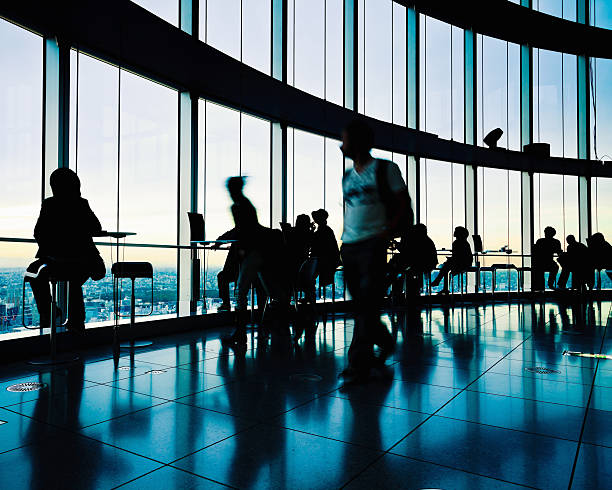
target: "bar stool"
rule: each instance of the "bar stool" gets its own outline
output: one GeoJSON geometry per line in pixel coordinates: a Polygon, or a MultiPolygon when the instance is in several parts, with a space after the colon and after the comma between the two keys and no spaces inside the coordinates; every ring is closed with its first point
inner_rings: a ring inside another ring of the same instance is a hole
{"type": "MultiPolygon", "coordinates": [[[[31,360],[27,363],[34,365],[50,365],[66,363],[75,361],[79,359],[79,355],[69,352],[57,353],[57,340],[56,336],[58,309],[57,302],[59,282],[66,282],[69,284],[72,279],[70,266],[75,264],[75,261],[55,259],[50,259],[42,264],[36,272],[25,272],[23,283],[23,298],[25,294],[26,283],[41,279],[45,274],[51,286],[51,311],[50,334],[50,352],[48,356],[31,360]]],[[[41,324],[40,329],[45,328],[41,324]]]]}
{"type": "Polygon", "coordinates": [[[130,328],[134,327],[136,317],[149,316],[153,313],[153,268],[151,263],[147,262],[117,262],[112,265],[111,271],[113,276],[113,300],[115,316],[114,339],[114,348],[117,349],[117,344],[121,348],[139,348],[152,345],[152,341],[134,341],[133,337],[127,342],[119,344],[118,332],[119,318],[128,316],[122,316],[118,308],[119,298],[119,283],[121,279],[131,279],[130,324],[130,328]],[[135,280],[141,278],[151,280],[151,304],[150,311],[146,314],[141,314],[137,315],[135,312],[135,280]]]}
{"type": "MultiPolygon", "coordinates": [[[[517,270],[518,274],[518,269],[514,264],[502,263],[498,263],[491,266],[492,270],[492,293],[496,292],[495,291],[497,270],[507,270],[509,277],[512,270],[517,270]]],[[[510,281],[509,280],[508,289],[508,294],[511,290],[510,285],[510,281]]],[[[517,279],[517,292],[519,291],[518,278],[517,279]]]]}

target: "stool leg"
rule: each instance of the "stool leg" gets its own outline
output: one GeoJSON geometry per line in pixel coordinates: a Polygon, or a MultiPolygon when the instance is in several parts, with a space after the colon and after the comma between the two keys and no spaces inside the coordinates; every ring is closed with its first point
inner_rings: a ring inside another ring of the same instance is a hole
{"type": "Polygon", "coordinates": [[[50,352],[51,360],[54,361],[56,357],[57,353],[56,334],[56,326],[57,304],[57,282],[52,282],[52,290],[51,313],[50,343],[50,352]]]}

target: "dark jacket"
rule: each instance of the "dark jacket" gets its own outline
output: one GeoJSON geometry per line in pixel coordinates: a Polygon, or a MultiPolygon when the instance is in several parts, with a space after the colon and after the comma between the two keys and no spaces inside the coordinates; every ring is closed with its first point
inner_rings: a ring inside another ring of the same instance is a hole
{"type": "Polygon", "coordinates": [[[340,254],[338,245],[333,230],[327,225],[323,225],[318,227],[312,236],[311,249],[311,257],[318,257],[318,267],[320,278],[320,282],[324,284],[329,284],[332,280],[334,273],[340,262],[340,254]]]}
{"type": "Polygon", "coordinates": [[[466,240],[462,240],[456,239],[452,245],[452,254],[453,268],[457,270],[464,270],[471,266],[473,260],[472,251],[469,242],[466,240]]]}
{"type": "Polygon", "coordinates": [[[34,231],[34,236],[39,246],[36,257],[51,257],[63,259],[87,259],[99,257],[99,253],[91,237],[101,235],[102,228],[98,219],[91,209],[87,200],[80,197],[61,198],[55,197],[49,197],[42,202],[41,210],[34,231]]]}
{"type": "Polygon", "coordinates": [[[262,226],[259,224],[256,211],[249,199],[242,195],[231,207],[231,210],[235,224],[236,236],[238,240],[238,245],[241,250],[248,252],[254,249],[262,248],[261,237],[261,232],[262,226]]]}
{"type": "Polygon", "coordinates": [[[534,246],[532,255],[534,263],[534,266],[546,265],[552,262],[554,258],[554,254],[560,255],[562,252],[560,241],[554,238],[548,238],[544,237],[537,240],[534,246]]]}

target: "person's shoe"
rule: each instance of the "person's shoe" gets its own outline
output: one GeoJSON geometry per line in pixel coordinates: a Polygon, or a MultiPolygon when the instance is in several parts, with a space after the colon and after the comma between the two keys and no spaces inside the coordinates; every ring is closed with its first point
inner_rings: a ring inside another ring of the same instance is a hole
{"type": "Polygon", "coordinates": [[[449,295],[450,293],[451,292],[447,289],[444,289],[442,290],[436,294],[440,295],[449,295]]]}
{"type": "Polygon", "coordinates": [[[231,304],[223,303],[217,308],[218,313],[219,312],[223,312],[225,311],[227,312],[231,311],[231,304]]]}

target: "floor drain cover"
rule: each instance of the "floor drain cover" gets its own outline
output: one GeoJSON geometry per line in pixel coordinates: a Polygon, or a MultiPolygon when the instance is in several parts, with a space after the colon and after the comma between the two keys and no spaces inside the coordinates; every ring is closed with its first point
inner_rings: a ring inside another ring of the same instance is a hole
{"type": "Polygon", "coordinates": [[[128,366],[122,366],[117,369],[120,371],[129,371],[131,368],[128,366]]]}
{"type": "Polygon", "coordinates": [[[150,370],[145,372],[145,374],[150,374],[157,375],[162,374],[166,372],[166,370],[160,370],[154,369],[156,370],[150,370]]]}
{"type": "Polygon", "coordinates": [[[42,389],[46,386],[44,383],[32,382],[21,383],[12,385],[7,387],[7,391],[12,392],[28,392],[37,391],[42,389]]]}
{"type": "Polygon", "coordinates": [[[561,371],[549,368],[535,366],[537,367],[526,367],[525,370],[526,371],[533,373],[540,374],[559,374],[562,372],[561,371]]]}
{"type": "Polygon", "coordinates": [[[295,374],[290,377],[294,380],[301,381],[318,382],[322,380],[322,377],[318,375],[314,374],[295,374]]]}

